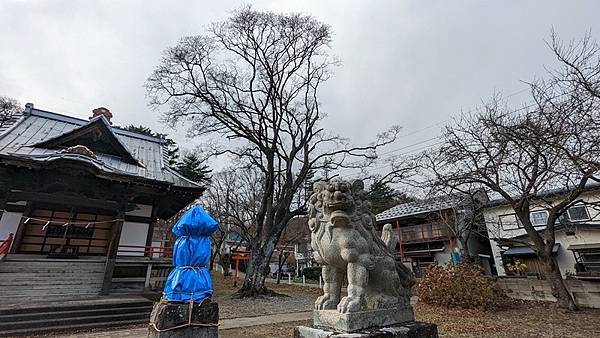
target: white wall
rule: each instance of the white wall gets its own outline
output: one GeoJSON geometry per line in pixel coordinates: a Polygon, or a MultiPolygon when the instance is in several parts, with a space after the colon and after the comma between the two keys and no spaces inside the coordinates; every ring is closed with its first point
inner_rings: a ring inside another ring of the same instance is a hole
{"type": "Polygon", "coordinates": [[[22,212],[4,212],[0,220],[0,240],[5,240],[10,233],[16,234],[17,229],[20,223],[22,216],[22,212]]]}
{"type": "MultiPolygon", "coordinates": [[[[571,235],[567,236],[563,230],[557,230],[556,235],[556,242],[561,244],[557,256],[557,261],[564,277],[567,272],[574,272],[574,268],[575,260],[572,251],[567,249],[569,245],[573,244],[596,243],[600,243],[600,230],[595,230],[587,228],[577,228],[577,225],[568,227],[570,231],[575,230],[575,235],[571,235]]],[[[522,228],[511,230],[503,230],[499,223],[500,215],[514,214],[514,210],[509,206],[504,205],[485,208],[483,211],[489,236],[491,238],[510,238],[518,236],[525,235],[526,231],[522,228]]],[[[496,264],[496,268],[499,276],[505,276],[506,274],[500,253],[500,249],[495,241],[490,240],[494,260],[496,264]]],[[[589,191],[581,195],[582,200],[589,203],[596,203],[600,202],[600,191],[589,191]]],[[[591,219],[588,223],[596,223],[600,222],[600,211],[596,210],[588,206],[587,209],[591,219]]],[[[530,210],[543,210],[542,206],[534,206],[530,210]]],[[[543,227],[538,227],[538,230],[543,230],[543,227]]]]}
{"type": "Polygon", "coordinates": [[[121,252],[118,254],[125,256],[143,256],[144,254],[142,248],[122,248],[123,245],[144,246],[146,245],[146,240],[149,228],[149,224],[144,223],[132,222],[125,221],[123,225],[119,245],[121,249],[128,250],[141,250],[138,252],[121,252]]]}

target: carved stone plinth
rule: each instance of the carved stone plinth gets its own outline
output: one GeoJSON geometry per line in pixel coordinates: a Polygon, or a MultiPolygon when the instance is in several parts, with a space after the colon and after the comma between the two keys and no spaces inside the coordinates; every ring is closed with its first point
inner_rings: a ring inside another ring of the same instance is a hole
{"type": "Polygon", "coordinates": [[[341,313],[336,310],[315,310],[313,313],[313,320],[314,326],[332,330],[338,332],[354,332],[375,327],[385,327],[408,322],[414,321],[414,315],[411,307],[407,308],[377,309],[355,312],[341,313]]]}
{"type": "Polygon", "coordinates": [[[201,304],[195,303],[190,307],[189,303],[163,302],[156,303],[151,314],[148,338],[180,338],[187,337],[210,338],[218,337],[218,303],[207,300],[201,304]],[[190,308],[191,310],[191,319],[190,316],[190,308]]]}
{"type": "Polygon", "coordinates": [[[294,333],[294,338],[438,338],[437,326],[433,324],[414,321],[397,325],[380,328],[375,328],[352,333],[334,332],[336,331],[320,328],[301,326],[296,327],[294,333]]]}

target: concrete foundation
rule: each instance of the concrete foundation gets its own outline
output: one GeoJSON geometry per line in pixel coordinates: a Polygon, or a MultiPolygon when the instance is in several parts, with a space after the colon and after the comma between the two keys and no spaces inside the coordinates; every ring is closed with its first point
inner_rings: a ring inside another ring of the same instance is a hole
{"type": "MultiPolygon", "coordinates": [[[[556,302],[556,298],[552,294],[550,283],[546,280],[542,280],[526,278],[512,278],[507,277],[503,278],[498,278],[498,285],[512,298],[526,300],[535,300],[556,302]]],[[[600,308],[600,281],[591,281],[571,279],[565,279],[567,288],[572,295],[577,305],[581,307],[600,308]]]]}
{"type": "Polygon", "coordinates": [[[218,304],[209,300],[205,300],[202,304],[194,303],[191,307],[190,304],[162,301],[155,304],[150,317],[150,323],[148,335],[149,338],[182,338],[187,337],[210,338],[214,338],[218,337],[218,304]]]}

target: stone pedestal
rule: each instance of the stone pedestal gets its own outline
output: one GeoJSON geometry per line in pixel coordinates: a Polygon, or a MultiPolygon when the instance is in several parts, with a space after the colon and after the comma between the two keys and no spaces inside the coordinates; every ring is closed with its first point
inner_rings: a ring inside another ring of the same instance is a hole
{"type": "Polygon", "coordinates": [[[352,333],[335,332],[331,330],[313,327],[299,326],[295,328],[294,334],[294,338],[438,338],[437,326],[433,324],[414,321],[397,325],[381,328],[374,328],[352,333]]]}
{"type": "Polygon", "coordinates": [[[354,332],[375,327],[385,327],[402,323],[414,321],[414,315],[411,308],[404,309],[396,308],[388,309],[376,309],[357,312],[345,313],[341,313],[336,310],[315,310],[313,313],[313,322],[314,326],[332,330],[339,332],[354,332]]]}
{"type": "Polygon", "coordinates": [[[182,338],[187,337],[210,338],[218,337],[218,303],[206,300],[200,304],[194,302],[191,307],[189,303],[168,302],[162,301],[155,304],[150,317],[150,322],[148,338],[182,338]]]}
{"type": "Polygon", "coordinates": [[[336,310],[315,310],[313,313],[313,327],[300,326],[295,328],[294,338],[357,338],[377,337],[402,338],[438,338],[437,326],[433,324],[419,322],[415,322],[412,308],[407,308],[376,309],[349,313],[340,313],[336,310]]]}

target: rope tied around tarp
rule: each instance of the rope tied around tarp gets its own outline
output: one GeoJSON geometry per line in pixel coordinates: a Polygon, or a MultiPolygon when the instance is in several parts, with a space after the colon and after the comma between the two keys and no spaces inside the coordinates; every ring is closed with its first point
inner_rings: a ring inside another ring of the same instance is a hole
{"type": "Polygon", "coordinates": [[[201,270],[208,270],[208,268],[204,266],[177,266],[173,268],[176,269],[184,269],[201,270]]]}
{"type": "MultiPolygon", "coordinates": [[[[182,328],[194,326],[203,327],[218,327],[220,323],[192,323],[193,305],[197,304],[190,300],[188,310],[188,322],[186,323],[169,328],[159,329],[156,324],[152,319],[150,323],[149,322],[149,326],[157,332],[164,332],[182,328]]],[[[161,298],[160,303],[169,303],[161,298]]],[[[204,303],[206,299],[201,303],[200,304],[204,303]]]]}

